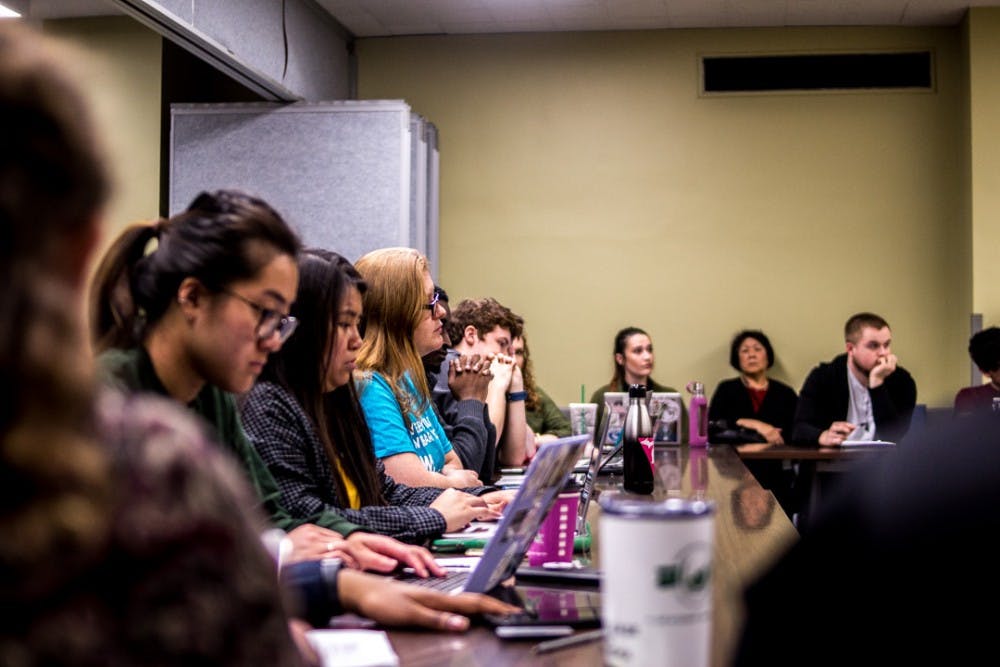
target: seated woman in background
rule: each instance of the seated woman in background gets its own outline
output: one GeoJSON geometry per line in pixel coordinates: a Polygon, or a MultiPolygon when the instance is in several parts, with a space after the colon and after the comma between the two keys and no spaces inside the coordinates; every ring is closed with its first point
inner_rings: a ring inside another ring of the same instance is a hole
{"type": "Polygon", "coordinates": [[[486,505],[491,496],[500,506],[511,493],[483,487],[467,490],[405,486],[386,475],[381,460],[376,459],[352,378],[356,357],[362,341],[358,327],[362,317],[362,296],[367,287],[353,266],[340,255],[326,250],[309,249],[300,256],[300,282],[291,314],[301,323],[293,337],[270,357],[260,379],[247,395],[241,407],[246,432],[278,481],[285,504],[294,516],[311,516],[326,510],[335,511],[363,527],[407,541],[419,541],[462,528],[473,519],[494,519],[500,516],[486,505]]]}
{"type": "Polygon", "coordinates": [[[527,398],[525,400],[526,418],[532,441],[529,447],[528,461],[543,443],[562,437],[571,435],[571,425],[568,419],[544,390],[535,383],[532,363],[526,337],[522,336],[513,338],[512,347],[515,362],[521,369],[527,398]]]}
{"type": "MultiPolygon", "coordinates": [[[[610,382],[594,392],[589,401],[597,404],[597,416],[595,424],[599,427],[605,407],[605,392],[627,392],[630,384],[645,384],[648,398],[650,392],[677,392],[676,389],[657,383],[651,376],[655,361],[652,340],[645,331],[636,327],[627,327],[620,330],[615,336],[613,346],[613,355],[614,371],[610,382]]],[[[682,400],[681,437],[683,441],[687,442],[687,410],[682,400]]]]}
{"type": "Polygon", "coordinates": [[[467,488],[481,485],[477,472],[463,468],[436,415],[422,361],[423,356],[441,347],[443,343],[441,318],[445,315],[431,277],[426,257],[415,249],[394,246],[369,252],[357,261],[355,267],[368,286],[365,298],[364,339],[356,361],[358,371],[355,375],[360,401],[371,436],[376,457],[382,459],[387,473],[396,481],[411,486],[423,486],[467,488]]]}
{"type": "Polygon", "coordinates": [[[797,397],[795,390],[780,381],[769,378],[767,374],[774,362],[774,352],[768,337],[760,330],[745,330],[738,333],[732,340],[730,351],[730,365],[740,373],[739,377],[724,380],[716,387],[709,404],[708,419],[715,424],[710,429],[710,439],[720,431],[735,432],[740,427],[747,430],[743,438],[736,440],[742,442],[765,442],[773,444],[783,444],[786,435],[790,435],[796,407],[797,397]]]}
{"type": "Polygon", "coordinates": [[[971,336],[968,347],[969,355],[981,373],[989,377],[988,383],[963,388],[955,395],[953,414],[957,417],[966,417],[975,414],[993,411],[993,399],[1000,397],[1000,328],[994,326],[982,330],[971,336]]]}
{"type": "MultiPolygon", "coordinates": [[[[788,385],[768,377],[767,373],[774,363],[774,351],[768,337],[760,330],[744,330],[734,335],[730,350],[730,365],[740,373],[739,377],[721,381],[709,401],[709,442],[784,444],[786,433],[790,435],[797,402],[796,392],[788,385]]],[[[798,511],[799,503],[795,494],[795,472],[790,468],[786,470],[781,461],[759,460],[746,460],[745,464],[763,487],[772,491],[788,516],[792,517],[798,511]]]]}
{"type": "Polygon", "coordinates": [[[349,563],[384,571],[393,569],[400,557],[424,569],[432,559],[426,550],[363,531],[337,513],[326,510],[312,516],[293,517],[283,505],[279,488],[265,463],[247,439],[238,415],[235,395],[249,390],[270,354],[278,350],[298,324],[287,312],[296,295],[299,240],[279,214],[263,200],[239,192],[226,190],[200,194],[185,211],[167,220],[128,227],[106,251],[92,283],[91,308],[94,343],[105,379],[127,393],[153,393],[169,397],[209,422],[214,436],[242,462],[265,510],[276,527],[289,531],[295,560],[339,556],[349,563]]]}

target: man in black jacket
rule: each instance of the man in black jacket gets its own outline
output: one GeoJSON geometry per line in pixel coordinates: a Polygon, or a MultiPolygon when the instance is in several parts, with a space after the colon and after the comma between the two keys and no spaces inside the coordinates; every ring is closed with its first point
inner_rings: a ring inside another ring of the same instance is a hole
{"type": "Polygon", "coordinates": [[[911,375],[900,365],[891,350],[892,335],[888,323],[881,317],[872,313],[859,313],[850,317],[845,325],[846,352],[827,363],[821,363],[811,371],[800,391],[794,422],[792,442],[837,447],[846,441],[885,440],[897,442],[906,434],[916,401],[916,385],[911,375]]]}

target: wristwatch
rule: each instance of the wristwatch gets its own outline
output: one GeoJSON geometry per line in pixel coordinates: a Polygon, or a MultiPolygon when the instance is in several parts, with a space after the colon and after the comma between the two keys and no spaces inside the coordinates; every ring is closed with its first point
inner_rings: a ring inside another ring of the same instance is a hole
{"type": "Polygon", "coordinates": [[[506,394],[506,398],[508,402],[522,401],[526,400],[527,396],[527,391],[516,391],[514,392],[510,392],[506,394]]]}

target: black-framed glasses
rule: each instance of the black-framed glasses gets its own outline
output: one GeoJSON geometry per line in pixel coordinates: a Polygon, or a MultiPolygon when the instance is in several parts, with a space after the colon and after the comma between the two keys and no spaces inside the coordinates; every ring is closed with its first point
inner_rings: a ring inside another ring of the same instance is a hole
{"type": "Polygon", "coordinates": [[[435,290],[432,297],[430,302],[422,307],[434,313],[435,308],[438,304],[441,296],[439,292],[435,290]]]}
{"type": "Polygon", "coordinates": [[[264,307],[242,295],[230,290],[224,289],[220,291],[229,296],[236,298],[249,306],[259,314],[259,318],[255,332],[258,340],[263,341],[270,339],[276,332],[279,336],[280,343],[284,343],[294,332],[298,325],[298,320],[293,316],[284,314],[278,311],[264,307]]]}

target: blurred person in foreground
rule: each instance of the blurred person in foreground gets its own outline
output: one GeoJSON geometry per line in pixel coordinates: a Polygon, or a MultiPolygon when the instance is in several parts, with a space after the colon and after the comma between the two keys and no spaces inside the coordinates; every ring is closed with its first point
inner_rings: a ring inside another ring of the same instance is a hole
{"type": "Polygon", "coordinates": [[[734,663],[737,667],[797,665],[946,665],[981,664],[995,653],[995,614],[987,610],[1000,593],[1000,574],[996,566],[995,537],[1000,530],[1000,431],[991,415],[979,415],[930,427],[902,446],[880,452],[855,471],[847,473],[834,492],[823,498],[797,541],[746,592],[746,623],[734,663]]]}

